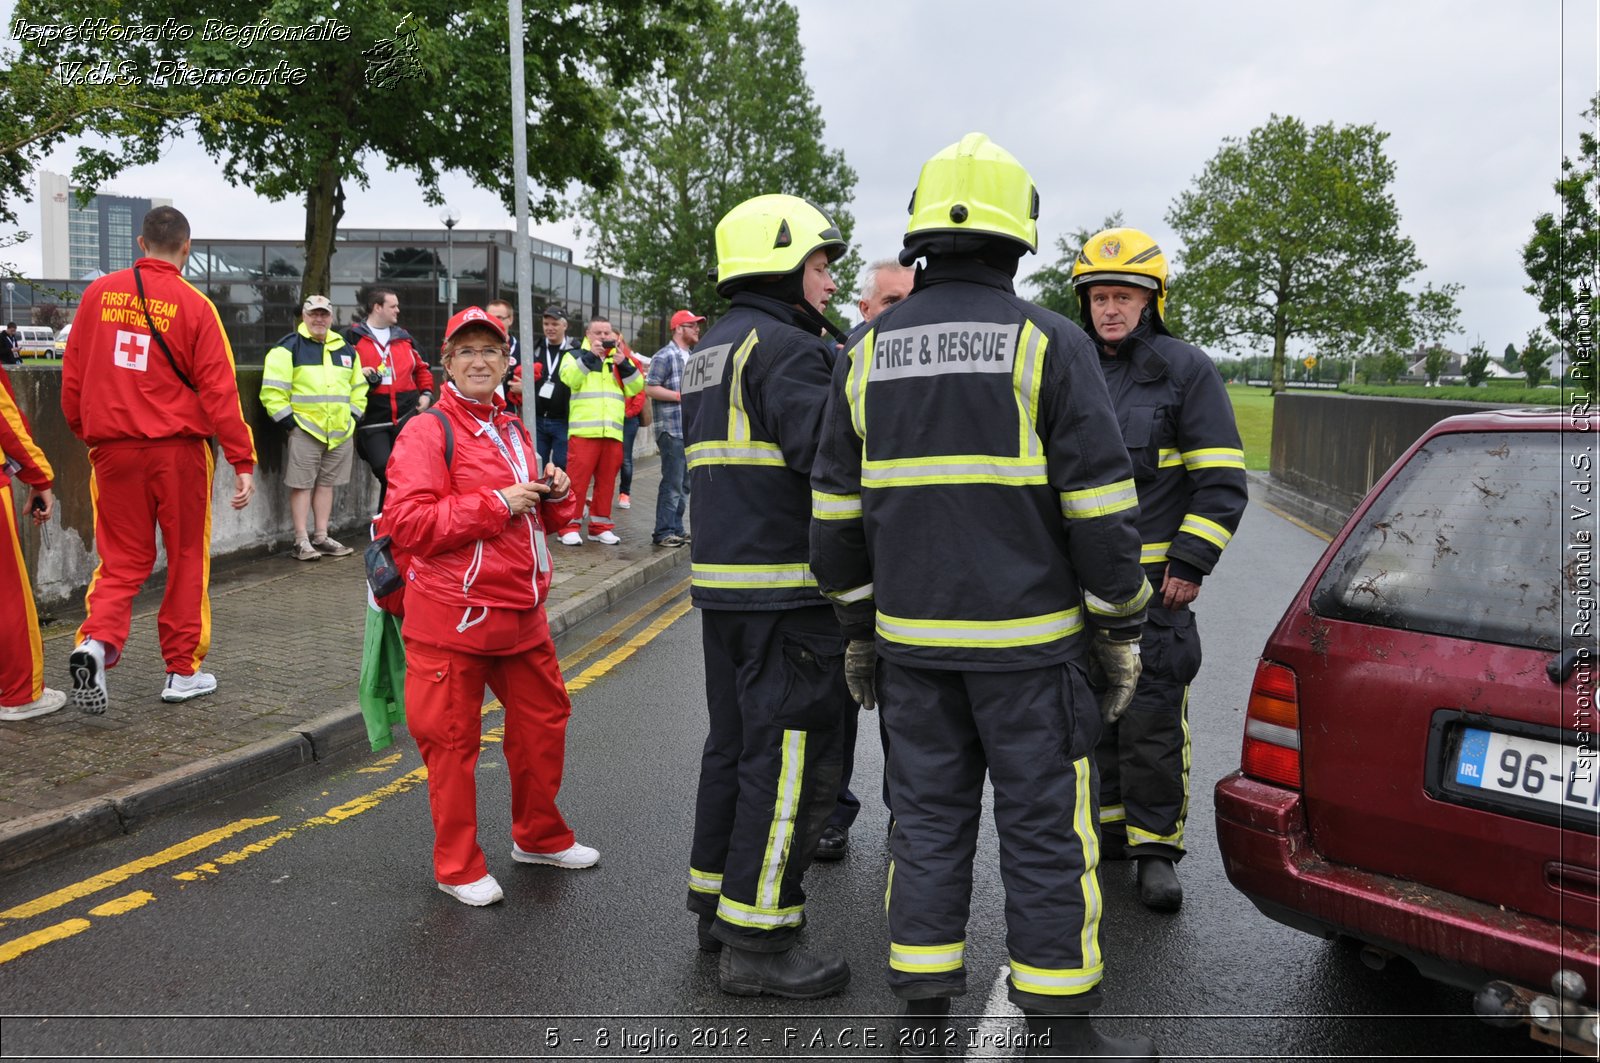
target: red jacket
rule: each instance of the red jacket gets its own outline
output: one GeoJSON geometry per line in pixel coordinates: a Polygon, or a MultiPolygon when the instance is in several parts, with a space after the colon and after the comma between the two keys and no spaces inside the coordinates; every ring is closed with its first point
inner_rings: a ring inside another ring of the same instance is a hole
{"type": "MultiPolygon", "coordinates": [[[[52,489],[53,471],[46,457],[33,441],[29,423],[16,401],[8,374],[0,370],[0,499],[9,507],[10,496],[7,490],[12,478],[11,471],[13,465],[18,468],[17,477],[32,488],[42,491],[52,489]]],[[[11,520],[10,508],[0,507],[0,519],[11,520]]]]}
{"type": "MultiPolygon", "coordinates": [[[[570,491],[559,501],[543,503],[525,515],[512,516],[498,491],[520,479],[495,445],[482,433],[482,417],[489,416],[503,440],[512,425],[522,439],[524,453],[531,463],[535,445],[520,421],[505,414],[503,400],[493,395],[493,406],[472,402],[446,383],[435,408],[450,419],[455,450],[450,464],[445,463],[445,427],[431,414],[412,418],[399,434],[389,466],[384,520],[395,543],[410,555],[405,607],[408,620],[418,611],[418,598],[450,610],[450,621],[464,634],[482,620],[476,609],[530,611],[542,605],[551,581],[550,555],[544,540],[544,529],[569,523],[581,503],[570,491]]],[[[542,471],[530,470],[530,476],[542,477],[542,471]]]]}
{"type": "Polygon", "coordinates": [[[367,406],[361,420],[362,426],[396,424],[416,411],[420,394],[432,394],[434,380],[429,367],[416,347],[413,337],[399,326],[392,326],[388,348],[380,348],[366,323],[362,323],[345,330],[345,341],[356,348],[363,369],[390,370],[390,383],[375,384],[369,389],[367,406]]]}
{"type": "Polygon", "coordinates": [[[126,446],[164,440],[217,436],[229,463],[240,473],[251,473],[257,460],[252,435],[241,408],[232,350],[214,304],[185,280],[171,263],[143,256],[135,264],[142,277],[151,317],[163,334],[177,366],[199,391],[184,385],[154,338],[138,300],[133,269],[121,270],[94,280],[84,293],[68,339],[62,366],[62,408],[71,431],[90,446],[126,446]]]}

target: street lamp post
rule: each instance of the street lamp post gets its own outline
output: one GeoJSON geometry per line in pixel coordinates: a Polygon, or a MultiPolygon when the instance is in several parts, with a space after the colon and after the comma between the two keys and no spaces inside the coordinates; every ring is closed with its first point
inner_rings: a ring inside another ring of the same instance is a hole
{"type": "Polygon", "coordinates": [[[446,206],[439,216],[447,230],[447,258],[445,288],[445,297],[447,305],[447,320],[454,315],[454,300],[456,292],[453,265],[453,230],[460,220],[460,214],[454,207],[446,206]]]}
{"type": "Polygon", "coordinates": [[[13,305],[14,297],[15,283],[11,281],[5,282],[6,304],[6,322],[14,321],[14,310],[13,305]]]}

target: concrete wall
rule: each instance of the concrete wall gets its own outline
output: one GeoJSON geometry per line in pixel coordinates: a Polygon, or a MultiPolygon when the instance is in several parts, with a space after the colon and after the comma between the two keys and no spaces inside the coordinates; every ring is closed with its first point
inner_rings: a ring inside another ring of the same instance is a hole
{"type": "MultiPolygon", "coordinates": [[[[12,370],[10,378],[20,405],[32,424],[35,439],[55,469],[58,515],[37,532],[29,521],[23,524],[23,550],[38,603],[45,608],[82,596],[98,558],[93,551],[93,512],[89,490],[90,471],[86,447],[69,432],[60,408],[60,373],[57,367],[25,367],[12,370]]],[[[235,511],[227,503],[233,492],[233,472],[218,452],[213,495],[212,554],[220,556],[288,548],[292,528],[287,490],[282,483],[285,443],[284,432],[271,423],[257,399],[261,378],[260,367],[241,367],[237,373],[245,414],[255,434],[259,460],[256,496],[244,511],[235,511]]],[[[366,465],[357,459],[350,485],[336,489],[332,525],[339,529],[362,527],[376,507],[377,484],[366,465]]],[[[25,490],[13,489],[13,505],[19,515],[26,500],[25,490]]],[[[156,572],[165,571],[165,551],[158,552],[156,572]]]]}
{"type": "MultiPolygon", "coordinates": [[[[89,490],[90,470],[86,447],[68,431],[60,406],[59,366],[23,367],[12,369],[10,377],[20,405],[32,425],[35,439],[54,467],[58,513],[47,526],[36,531],[30,520],[23,522],[22,546],[38,604],[45,609],[81,597],[98,562],[93,550],[93,513],[89,490]]],[[[234,489],[233,471],[218,452],[213,494],[212,557],[283,551],[290,546],[292,523],[282,476],[286,446],[284,432],[270,421],[258,400],[262,368],[245,366],[236,370],[244,411],[254,433],[259,461],[256,474],[256,496],[244,511],[234,511],[228,504],[234,489]]],[[[335,533],[364,528],[377,506],[378,484],[366,464],[357,457],[349,486],[336,488],[331,526],[335,533]]],[[[636,434],[635,459],[657,453],[653,427],[636,434]]],[[[28,497],[25,490],[14,486],[11,504],[19,516],[28,497]]],[[[158,548],[155,572],[165,572],[165,553],[158,548]]]]}
{"type": "Polygon", "coordinates": [[[1347,516],[1372,486],[1425,431],[1440,420],[1454,415],[1504,407],[1508,404],[1469,403],[1343,395],[1313,392],[1290,391],[1278,394],[1274,402],[1270,474],[1277,483],[1347,516]]]}

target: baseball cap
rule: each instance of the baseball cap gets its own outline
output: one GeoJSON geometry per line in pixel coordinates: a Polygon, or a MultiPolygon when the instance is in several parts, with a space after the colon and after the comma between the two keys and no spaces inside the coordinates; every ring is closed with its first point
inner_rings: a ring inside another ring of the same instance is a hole
{"type": "Polygon", "coordinates": [[[307,298],[304,303],[302,309],[303,313],[313,310],[323,310],[332,313],[333,307],[328,297],[324,295],[312,295],[307,298]]]}
{"type": "Polygon", "coordinates": [[[565,319],[566,315],[563,309],[557,306],[547,306],[542,313],[542,317],[547,318],[556,318],[565,319]]]}
{"type": "Polygon", "coordinates": [[[675,312],[670,320],[670,329],[676,329],[690,323],[702,322],[706,320],[706,317],[694,315],[691,311],[686,309],[675,312]]]}
{"type": "Polygon", "coordinates": [[[453,336],[469,325],[481,324],[489,328],[503,341],[508,337],[503,323],[481,307],[469,306],[453,316],[447,324],[444,339],[448,343],[453,336]]]}

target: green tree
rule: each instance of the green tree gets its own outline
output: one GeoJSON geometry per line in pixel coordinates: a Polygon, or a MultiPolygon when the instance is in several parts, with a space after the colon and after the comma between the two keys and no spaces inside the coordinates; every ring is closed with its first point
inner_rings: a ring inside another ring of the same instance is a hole
{"type": "Polygon", "coordinates": [[[1587,303],[1592,311],[1593,290],[1600,273],[1600,216],[1595,197],[1600,194],[1600,142],[1594,125],[1600,121],[1600,93],[1582,115],[1591,128],[1580,131],[1578,159],[1563,158],[1560,176],[1553,184],[1561,205],[1557,214],[1544,213],[1534,220],[1534,232],[1523,251],[1524,267],[1530,281],[1525,290],[1537,298],[1540,311],[1546,315],[1546,329],[1573,356],[1577,349],[1579,308],[1587,303]]]}
{"type": "Polygon", "coordinates": [[[1480,386],[1486,378],[1491,360],[1487,346],[1480,340],[1471,347],[1468,356],[1463,363],[1463,373],[1466,385],[1474,388],[1480,386]]]}
{"type": "MultiPolygon", "coordinates": [[[[172,23],[194,29],[192,34],[161,33],[148,40],[23,41],[21,61],[46,70],[113,60],[146,79],[143,89],[170,92],[162,77],[182,79],[184,70],[253,68],[278,72],[254,89],[254,107],[278,121],[194,121],[196,113],[139,112],[148,125],[119,137],[108,108],[84,116],[83,127],[109,136],[111,148],[80,150],[80,172],[102,178],[157,155],[160,144],[191,124],[226,179],[275,201],[293,197],[304,202],[306,261],[302,292],[328,291],[334,236],[351,185],[366,189],[370,172],[379,167],[412,172],[424,203],[441,204],[440,176],[454,170],[513,202],[506,7],[490,0],[344,0],[332,7],[317,0],[279,0],[267,7],[244,0],[146,0],[123,22],[151,27],[172,23]],[[331,39],[250,41],[204,31],[213,18],[220,27],[317,27],[331,39]]],[[[594,0],[577,6],[556,0],[524,0],[528,153],[534,217],[554,217],[560,200],[553,192],[574,180],[603,186],[616,176],[605,146],[614,90],[669,50],[682,51],[687,40],[683,26],[697,15],[705,0],[666,5],[656,0],[594,0]]],[[[16,15],[41,25],[72,25],[108,14],[104,0],[20,0],[16,15]]],[[[202,78],[192,89],[205,107],[219,105],[227,90],[202,78]]]]}
{"type": "Polygon", "coordinates": [[[1429,385],[1436,385],[1444,368],[1448,363],[1451,352],[1445,348],[1437,346],[1428,348],[1424,359],[1424,369],[1429,385]]]}
{"type": "MultiPolygon", "coordinates": [[[[696,29],[696,46],[667,57],[616,101],[624,117],[608,139],[620,175],[611,187],[581,195],[576,206],[595,259],[628,277],[623,290],[642,307],[690,306],[703,313],[718,304],[708,269],[715,266],[715,225],[730,208],[757,194],[786,193],[809,199],[832,217],[848,241],[854,225],[848,209],[857,177],[840,151],[825,148],[823,119],[806,80],[797,12],[783,0],[719,0],[696,29]]],[[[852,292],[860,259],[852,250],[832,271],[842,293],[852,292]]]]}
{"type": "Polygon", "coordinates": [[[1217,344],[1237,336],[1273,355],[1273,391],[1283,390],[1286,350],[1291,340],[1311,341],[1332,354],[1374,346],[1409,345],[1411,298],[1403,290],[1404,283],[1423,268],[1411,241],[1400,234],[1398,212],[1389,189],[1395,168],[1382,149],[1387,135],[1368,125],[1306,127],[1298,118],[1274,116],[1243,139],[1229,138],[1166,215],[1186,246],[1180,254],[1188,339],[1217,344]]]}
{"type": "Polygon", "coordinates": [[[1067,234],[1056,238],[1057,260],[1027,276],[1026,282],[1034,286],[1033,302],[1062,315],[1084,327],[1088,324],[1082,318],[1080,305],[1072,283],[1073,264],[1080,251],[1096,232],[1124,226],[1123,211],[1117,210],[1106,217],[1098,228],[1075,228],[1067,234]]]}
{"type": "Polygon", "coordinates": [[[1539,387],[1549,375],[1547,365],[1558,349],[1549,340],[1542,329],[1536,328],[1529,332],[1519,356],[1521,368],[1525,375],[1525,386],[1529,388],[1539,387]]]}
{"type": "Polygon", "coordinates": [[[1391,351],[1380,357],[1377,369],[1378,376],[1386,383],[1390,385],[1396,384],[1400,375],[1404,373],[1407,367],[1407,363],[1405,357],[1397,351],[1391,351]]]}
{"type": "Polygon", "coordinates": [[[1508,372],[1514,373],[1520,371],[1520,355],[1513,341],[1508,342],[1503,352],[1502,365],[1508,372]]]}

